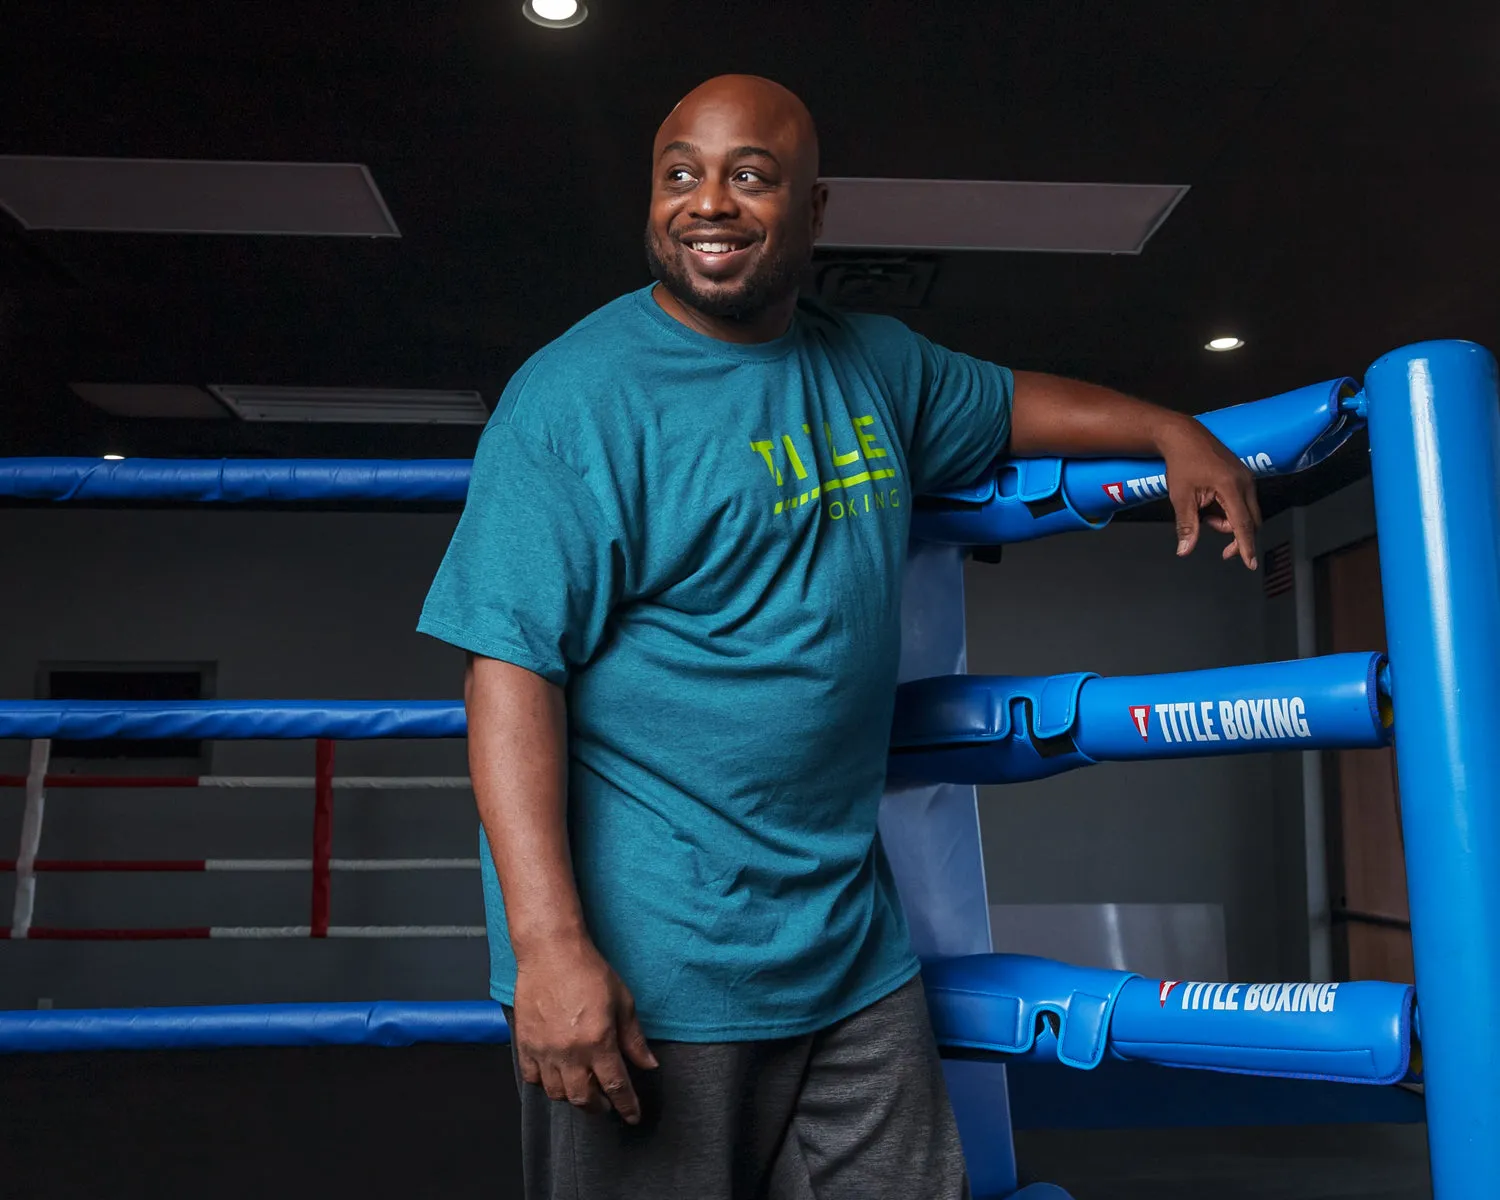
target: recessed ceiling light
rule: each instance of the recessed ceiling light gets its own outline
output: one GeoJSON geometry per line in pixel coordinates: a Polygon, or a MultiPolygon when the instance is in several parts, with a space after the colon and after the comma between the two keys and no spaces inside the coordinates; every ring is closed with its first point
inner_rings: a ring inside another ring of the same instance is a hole
{"type": "Polygon", "coordinates": [[[588,15],[587,6],[580,0],[526,0],[522,9],[524,17],[536,24],[550,28],[569,28],[582,23],[588,15]]]}
{"type": "Polygon", "coordinates": [[[1213,338],[1205,344],[1205,349],[1215,352],[1226,352],[1240,348],[1245,344],[1243,340],[1234,336],[1222,336],[1213,338]]]}
{"type": "Polygon", "coordinates": [[[122,461],[125,456],[118,454],[106,454],[101,457],[106,461],[122,461]]]}

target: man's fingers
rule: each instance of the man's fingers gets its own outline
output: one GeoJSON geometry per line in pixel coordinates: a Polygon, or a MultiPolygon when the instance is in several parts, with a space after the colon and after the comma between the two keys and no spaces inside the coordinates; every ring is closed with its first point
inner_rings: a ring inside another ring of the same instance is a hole
{"type": "Polygon", "coordinates": [[[1226,515],[1234,535],[1239,555],[1247,568],[1252,570],[1256,569],[1255,544],[1255,530],[1249,510],[1242,497],[1235,492],[1220,493],[1217,498],[1226,515]]]}
{"type": "Polygon", "coordinates": [[[517,1055],[523,1080],[527,1084],[538,1085],[542,1084],[542,1075],[540,1067],[536,1059],[523,1049],[518,1048],[517,1055]]]}
{"type": "MultiPolygon", "coordinates": [[[[1205,517],[1205,521],[1217,532],[1231,535],[1235,532],[1233,526],[1227,517],[1218,512],[1205,517]]],[[[1231,536],[1230,540],[1223,548],[1221,552],[1221,559],[1226,562],[1239,554],[1239,543],[1237,538],[1231,536]]]]}
{"type": "Polygon", "coordinates": [[[575,1107],[597,1114],[608,1110],[609,1105],[596,1085],[594,1075],[587,1067],[570,1063],[562,1068],[561,1073],[568,1102],[575,1107]]]}
{"type": "Polygon", "coordinates": [[[1172,491],[1169,495],[1174,508],[1179,556],[1187,556],[1196,547],[1203,523],[1216,532],[1231,534],[1233,539],[1223,552],[1223,558],[1227,560],[1238,555],[1249,569],[1256,570],[1255,532],[1260,522],[1259,506],[1252,486],[1243,494],[1233,491],[1217,491],[1205,495],[1195,491],[1172,491]],[[1217,512],[1205,514],[1201,511],[1210,500],[1217,501],[1223,515],[1217,512]]]}
{"type": "Polygon", "coordinates": [[[593,1065],[593,1075],[597,1080],[607,1107],[612,1106],[627,1123],[634,1125],[640,1121],[640,1104],[623,1059],[618,1053],[610,1053],[597,1058],[593,1065]]]}
{"type": "Polygon", "coordinates": [[[1198,498],[1192,490],[1174,489],[1170,493],[1170,499],[1174,509],[1177,540],[1177,555],[1184,556],[1191,553],[1198,539],[1200,520],[1198,498]]]}
{"type": "Polygon", "coordinates": [[[539,1063],[540,1073],[540,1085],[548,1097],[554,1101],[564,1101],[568,1099],[567,1089],[560,1071],[557,1065],[550,1063],[539,1063]]]}
{"type": "Polygon", "coordinates": [[[659,1065],[646,1040],[639,1024],[632,1001],[627,1000],[622,1004],[617,1033],[618,1044],[628,1059],[637,1066],[646,1069],[655,1069],[659,1065]]]}

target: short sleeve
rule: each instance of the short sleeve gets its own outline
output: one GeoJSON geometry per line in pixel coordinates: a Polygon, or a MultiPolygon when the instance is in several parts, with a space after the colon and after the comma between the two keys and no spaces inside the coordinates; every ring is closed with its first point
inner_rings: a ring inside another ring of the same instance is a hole
{"type": "Polygon", "coordinates": [[[609,619],[623,585],[621,540],[608,515],[581,476],[549,449],[506,423],[495,423],[483,434],[475,455],[465,507],[428,594],[417,627],[419,631],[482,656],[507,661],[559,685],[596,654],[606,637],[609,619]]]}
{"type": "Polygon", "coordinates": [[[918,495],[971,485],[1004,454],[1009,443],[1014,382],[1009,368],[939,346],[892,318],[864,318],[860,332],[875,358],[881,363],[908,432],[906,448],[913,489],[918,495]]]}

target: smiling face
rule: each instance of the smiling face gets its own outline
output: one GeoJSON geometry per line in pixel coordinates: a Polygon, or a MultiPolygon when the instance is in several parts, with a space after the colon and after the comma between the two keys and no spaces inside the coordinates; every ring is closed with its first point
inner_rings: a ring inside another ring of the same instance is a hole
{"type": "Polygon", "coordinates": [[[653,273],[668,293],[660,302],[675,316],[719,336],[777,336],[789,321],[799,278],[809,264],[822,219],[827,190],[817,182],[817,140],[810,116],[799,100],[779,85],[752,76],[725,76],[702,85],[681,102],[658,131],[655,146],[651,208],[646,233],[646,251],[653,273]]]}

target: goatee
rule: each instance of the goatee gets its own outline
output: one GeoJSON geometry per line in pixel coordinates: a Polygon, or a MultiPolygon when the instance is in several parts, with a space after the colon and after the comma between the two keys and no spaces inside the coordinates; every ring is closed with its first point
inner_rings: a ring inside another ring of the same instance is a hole
{"type": "Polygon", "coordinates": [[[677,256],[661,254],[654,228],[648,222],[644,240],[645,253],[651,274],[682,304],[711,318],[748,322],[797,291],[804,265],[794,260],[785,250],[762,258],[749,276],[738,279],[728,288],[700,289],[686,272],[677,256]]]}

